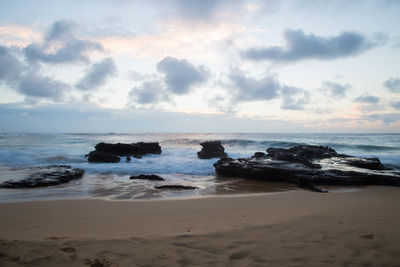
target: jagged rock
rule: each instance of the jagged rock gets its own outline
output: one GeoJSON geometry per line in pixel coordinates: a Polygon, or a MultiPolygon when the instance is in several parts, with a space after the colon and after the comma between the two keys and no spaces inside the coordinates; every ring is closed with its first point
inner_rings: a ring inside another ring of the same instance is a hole
{"type": "Polygon", "coordinates": [[[160,189],[170,189],[187,190],[191,190],[198,189],[198,187],[191,186],[179,185],[162,185],[160,186],[156,186],[153,188],[160,189]]]}
{"type": "Polygon", "coordinates": [[[88,157],[88,161],[91,162],[112,163],[116,163],[120,162],[120,157],[108,153],[102,152],[96,150],[91,152],[87,155],[88,157]]]}
{"type": "Polygon", "coordinates": [[[131,181],[132,180],[134,179],[145,180],[161,181],[165,181],[165,179],[157,175],[146,175],[140,174],[142,175],[134,176],[130,176],[131,181]]]}
{"type": "Polygon", "coordinates": [[[382,165],[382,164],[378,158],[348,158],[348,165],[371,170],[388,170],[391,168],[388,168],[382,165]]]}
{"type": "Polygon", "coordinates": [[[0,184],[0,188],[25,188],[40,187],[56,185],[69,182],[71,180],[80,178],[84,175],[84,170],[77,168],[73,168],[68,165],[52,165],[48,166],[30,167],[23,171],[23,177],[19,177],[18,179],[9,180],[0,184]]]}
{"type": "Polygon", "coordinates": [[[383,166],[379,160],[375,158],[371,159],[354,157],[347,155],[339,154],[331,148],[320,146],[296,146],[288,149],[278,148],[271,148],[267,149],[268,155],[258,151],[253,157],[236,159],[228,158],[224,158],[213,164],[218,175],[232,177],[253,178],[262,179],[270,181],[283,181],[297,184],[301,187],[317,191],[323,190],[315,186],[318,185],[391,185],[400,186],[400,174],[383,166]]]}
{"type": "Polygon", "coordinates": [[[143,142],[139,142],[137,143],[128,144],[120,143],[115,144],[107,143],[98,143],[95,147],[96,150],[91,152],[87,155],[89,162],[101,162],[112,163],[119,162],[121,156],[125,156],[130,159],[130,155],[136,158],[140,158],[144,155],[149,154],[158,154],[162,153],[159,143],[155,142],[151,142],[147,143],[143,142]]]}
{"type": "Polygon", "coordinates": [[[206,141],[199,144],[202,146],[202,150],[199,152],[197,154],[200,159],[220,158],[224,158],[228,156],[227,155],[224,151],[224,147],[222,145],[220,141],[206,141]]]}

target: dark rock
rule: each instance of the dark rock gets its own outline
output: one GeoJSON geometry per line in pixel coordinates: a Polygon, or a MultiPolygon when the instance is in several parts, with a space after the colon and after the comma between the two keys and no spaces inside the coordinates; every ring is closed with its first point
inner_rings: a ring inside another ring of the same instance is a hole
{"type": "Polygon", "coordinates": [[[129,144],[119,143],[115,144],[107,143],[100,143],[95,146],[96,151],[108,153],[117,156],[136,156],[134,155],[140,156],[148,154],[159,154],[162,152],[159,143],[155,142],[146,143],[144,142],[140,142],[136,143],[129,144]]]}
{"type": "Polygon", "coordinates": [[[384,167],[378,158],[349,158],[348,161],[348,165],[366,169],[373,170],[387,170],[391,168],[388,168],[384,167]]]}
{"type": "Polygon", "coordinates": [[[276,159],[289,160],[295,162],[301,162],[308,161],[314,159],[318,159],[329,158],[333,157],[338,156],[337,152],[331,148],[322,146],[309,146],[299,145],[288,149],[280,148],[268,148],[267,151],[269,156],[276,159]]]}
{"type": "Polygon", "coordinates": [[[156,186],[153,188],[160,189],[170,189],[187,190],[191,190],[198,189],[198,187],[191,186],[179,185],[162,185],[160,186],[156,186]]]}
{"type": "Polygon", "coordinates": [[[17,179],[9,180],[1,184],[0,183],[0,188],[24,188],[41,187],[48,186],[57,185],[71,181],[71,180],[80,178],[84,175],[84,170],[77,168],[73,168],[68,165],[51,165],[49,166],[31,167],[24,170],[24,176],[17,179]]]}
{"type": "Polygon", "coordinates": [[[383,166],[378,159],[370,159],[360,158],[339,154],[334,150],[328,147],[318,146],[297,146],[289,149],[277,148],[270,148],[267,150],[268,154],[263,154],[258,152],[253,156],[249,158],[242,158],[238,159],[226,158],[221,159],[213,165],[218,175],[223,176],[261,179],[271,181],[283,181],[297,184],[300,187],[309,189],[315,191],[322,191],[315,185],[391,185],[400,186],[400,175],[383,166]]]}
{"type": "Polygon", "coordinates": [[[94,162],[111,163],[116,163],[120,162],[120,157],[108,153],[97,151],[93,151],[88,154],[88,161],[90,162],[94,162]]]}
{"type": "Polygon", "coordinates": [[[119,162],[121,156],[126,156],[128,162],[128,157],[132,156],[135,158],[140,158],[144,155],[149,154],[160,154],[162,151],[159,143],[155,142],[151,142],[147,143],[143,142],[136,143],[129,144],[119,143],[115,144],[107,143],[100,143],[95,146],[96,150],[91,152],[87,155],[89,162],[101,162],[112,163],[119,162]]]}
{"type": "Polygon", "coordinates": [[[147,180],[160,181],[164,181],[165,179],[157,175],[146,175],[140,174],[142,175],[134,176],[130,176],[130,179],[134,179],[147,180]]]}
{"type": "Polygon", "coordinates": [[[266,157],[267,154],[266,154],[262,152],[254,152],[256,153],[252,156],[257,158],[262,157],[266,157]]]}
{"type": "Polygon", "coordinates": [[[128,155],[126,158],[126,162],[130,162],[131,160],[131,159],[128,155]]]}
{"type": "Polygon", "coordinates": [[[302,178],[299,178],[296,184],[298,187],[312,191],[322,193],[327,193],[328,191],[319,187],[315,185],[312,179],[308,179],[304,177],[300,177],[302,178]]]}
{"type": "Polygon", "coordinates": [[[199,152],[197,154],[200,159],[220,158],[224,158],[228,156],[227,155],[224,151],[224,147],[222,146],[220,141],[206,141],[199,144],[202,146],[202,150],[199,152]]]}

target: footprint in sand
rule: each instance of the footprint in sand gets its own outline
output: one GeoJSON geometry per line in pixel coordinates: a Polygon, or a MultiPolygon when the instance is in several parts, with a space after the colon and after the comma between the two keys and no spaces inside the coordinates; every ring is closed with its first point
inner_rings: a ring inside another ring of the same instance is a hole
{"type": "Polygon", "coordinates": [[[71,247],[64,247],[60,249],[60,250],[64,252],[72,259],[77,259],[76,250],[75,248],[71,247]]]}
{"type": "Polygon", "coordinates": [[[360,235],[360,237],[365,239],[370,240],[374,239],[374,234],[363,234],[365,235],[360,235]]]}
{"type": "Polygon", "coordinates": [[[245,251],[238,251],[240,252],[236,252],[232,253],[230,257],[228,258],[231,260],[240,260],[245,258],[249,256],[249,252],[245,251]]]}
{"type": "Polygon", "coordinates": [[[66,239],[69,237],[65,236],[51,236],[44,239],[47,240],[57,240],[66,239]]]}
{"type": "Polygon", "coordinates": [[[108,261],[104,258],[96,258],[92,260],[90,259],[85,259],[85,264],[90,266],[91,267],[108,267],[112,265],[111,262],[108,261]]]}

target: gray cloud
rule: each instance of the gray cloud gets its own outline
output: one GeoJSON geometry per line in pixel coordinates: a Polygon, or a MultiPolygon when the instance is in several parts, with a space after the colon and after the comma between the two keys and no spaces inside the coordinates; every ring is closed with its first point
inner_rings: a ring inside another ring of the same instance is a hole
{"type": "Polygon", "coordinates": [[[29,67],[25,65],[21,62],[11,53],[9,48],[0,45],[0,81],[4,82],[10,87],[27,97],[52,99],[57,101],[61,99],[65,92],[70,86],[62,82],[46,76],[42,76],[35,72],[30,71],[29,67]]]}
{"type": "Polygon", "coordinates": [[[248,59],[257,61],[266,60],[288,62],[292,62],[304,59],[313,59],[330,60],[338,58],[357,55],[377,44],[367,40],[365,36],[355,32],[343,32],[337,36],[323,37],[312,34],[306,34],[301,30],[285,30],[284,37],[287,44],[286,47],[278,46],[274,46],[263,48],[252,48],[243,52],[243,56],[248,59]]]}
{"type": "Polygon", "coordinates": [[[362,95],[354,99],[354,102],[365,103],[369,103],[373,104],[374,103],[378,103],[380,100],[380,98],[375,96],[369,95],[362,95]]]}
{"type": "Polygon", "coordinates": [[[398,113],[383,113],[379,114],[372,114],[364,117],[365,120],[376,122],[376,121],[380,121],[382,122],[386,125],[400,121],[400,114],[398,113]]]}
{"type": "Polygon", "coordinates": [[[76,85],[78,89],[87,91],[92,90],[96,90],[100,86],[104,85],[109,77],[113,76],[117,72],[116,68],[113,58],[106,58],[101,61],[92,65],[88,71],[85,75],[76,85]]]}
{"type": "Polygon", "coordinates": [[[54,23],[48,33],[47,33],[45,38],[47,42],[49,42],[55,40],[60,40],[67,41],[70,39],[75,39],[75,29],[76,25],[73,22],[65,20],[61,20],[54,23]]]}
{"type": "Polygon", "coordinates": [[[157,65],[157,70],[163,74],[164,74],[164,81],[167,86],[167,89],[171,92],[180,95],[188,93],[193,86],[205,82],[208,78],[208,72],[204,66],[195,66],[189,62],[185,59],[179,59],[171,57],[167,57],[160,61],[157,65]]]}
{"type": "Polygon", "coordinates": [[[328,81],[324,81],[323,84],[323,89],[326,94],[334,98],[341,98],[345,97],[346,93],[347,90],[351,88],[352,87],[348,84],[342,84],[334,82],[328,81]]]}
{"type": "Polygon", "coordinates": [[[41,76],[34,73],[29,73],[31,74],[23,75],[20,79],[20,81],[17,86],[17,90],[26,96],[51,99],[56,101],[61,100],[63,95],[64,95],[65,91],[69,89],[69,85],[66,84],[58,80],[56,80],[46,76],[41,76]]]}
{"type": "Polygon", "coordinates": [[[185,17],[192,18],[210,18],[213,14],[218,6],[222,1],[220,0],[194,0],[190,1],[184,0],[175,0],[176,4],[177,4],[179,13],[183,16],[185,17]]]}
{"type": "Polygon", "coordinates": [[[44,39],[46,40],[43,44],[33,43],[24,48],[24,51],[26,59],[31,62],[60,63],[83,62],[88,62],[87,52],[93,50],[102,50],[102,46],[98,43],[93,42],[76,38],[74,32],[74,23],[62,20],[54,23],[44,39]],[[48,50],[53,44],[57,44],[59,47],[55,52],[47,52],[48,50]]]}
{"type": "Polygon", "coordinates": [[[191,20],[205,20],[218,19],[219,11],[223,10],[225,13],[229,10],[241,9],[243,0],[189,0],[173,0],[171,1],[165,1],[168,5],[168,7],[173,7],[175,13],[180,17],[191,20]]]}
{"type": "Polygon", "coordinates": [[[281,107],[281,109],[286,110],[304,110],[304,106],[309,103],[310,97],[309,92],[308,92],[301,88],[289,86],[283,86],[281,89],[281,93],[283,100],[281,107]]]}
{"type": "Polygon", "coordinates": [[[257,79],[248,76],[238,70],[233,70],[229,77],[232,83],[234,89],[232,102],[254,101],[261,100],[270,100],[280,98],[282,99],[281,109],[286,110],[304,110],[304,105],[309,102],[310,94],[305,90],[298,87],[283,85],[273,76],[266,76],[261,79],[257,79]]]}
{"type": "Polygon", "coordinates": [[[23,65],[20,62],[15,56],[11,54],[8,48],[3,46],[0,46],[0,81],[11,82],[18,79],[19,75],[20,76],[23,69],[23,65]]]}
{"type": "Polygon", "coordinates": [[[395,78],[393,77],[384,82],[384,86],[391,91],[396,93],[400,93],[400,78],[395,78]]]}
{"type": "Polygon", "coordinates": [[[398,102],[393,102],[391,103],[391,107],[395,108],[396,109],[400,110],[400,101],[396,101],[398,102]]]}
{"type": "Polygon", "coordinates": [[[250,77],[243,73],[237,70],[233,70],[229,77],[232,82],[235,89],[236,99],[234,99],[238,102],[243,101],[268,100],[273,99],[278,97],[278,93],[281,88],[279,81],[273,76],[268,76],[258,80],[254,78],[250,77]]]}
{"type": "Polygon", "coordinates": [[[165,90],[162,83],[159,81],[147,81],[149,82],[144,82],[141,86],[135,87],[129,92],[129,97],[131,101],[140,104],[155,104],[159,102],[164,100],[168,100],[168,98],[166,94],[165,95],[165,90]]]}

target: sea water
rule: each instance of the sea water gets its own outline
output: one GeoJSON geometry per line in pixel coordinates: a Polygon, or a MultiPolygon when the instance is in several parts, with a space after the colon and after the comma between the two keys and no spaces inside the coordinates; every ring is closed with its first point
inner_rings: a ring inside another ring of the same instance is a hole
{"type": "Polygon", "coordinates": [[[395,168],[400,168],[400,134],[285,134],[277,133],[215,134],[193,133],[189,134],[179,133],[175,134],[171,133],[161,134],[157,133],[123,134],[111,133],[107,134],[0,134],[0,182],[7,180],[12,170],[21,169],[30,166],[36,166],[54,164],[66,164],[86,170],[82,179],[74,180],[69,183],[53,187],[24,189],[0,189],[0,201],[21,201],[43,199],[99,197],[110,199],[138,199],[196,197],[224,194],[274,192],[293,190],[294,186],[281,183],[267,183],[260,181],[248,181],[241,179],[223,178],[217,177],[213,165],[218,159],[198,159],[197,152],[201,150],[200,142],[208,140],[217,140],[221,141],[230,158],[248,157],[259,151],[264,151],[270,147],[278,147],[287,148],[297,145],[321,145],[331,147],[340,153],[364,157],[378,157],[383,163],[395,168]],[[117,143],[152,142],[159,142],[163,152],[159,155],[147,155],[140,159],[133,158],[128,163],[123,156],[120,163],[89,163],[85,155],[94,149],[95,145],[100,142],[117,143]],[[181,191],[161,191],[153,187],[162,184],[180,184],[196,186],[199,190],[181,191]],[[130,180],[128,176],[140,174],[157,174],[165,178],[165,182],[130,180]]]}

